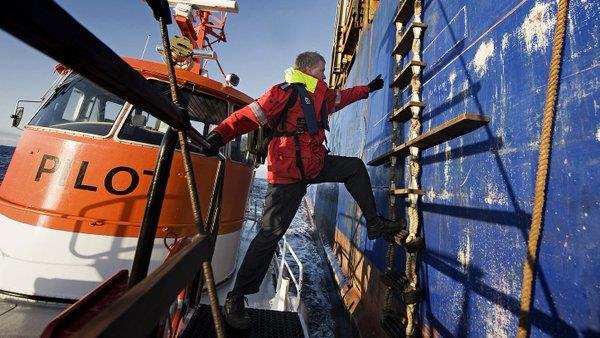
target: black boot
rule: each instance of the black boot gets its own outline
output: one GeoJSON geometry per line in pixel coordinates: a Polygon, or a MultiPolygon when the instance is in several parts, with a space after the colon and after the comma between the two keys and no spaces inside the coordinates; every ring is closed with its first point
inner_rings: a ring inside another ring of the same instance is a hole
{"type": "Polygon", "coordinates": [[[368,238],[371,240],[376,239],[382,236],[393,236],[405,227],[406,223],[404,219],[396,221],[389,220],[383,217],[379,216],[377,222],[373,225],[367,225],[368,234],[368,238]]]}
{"type": "Polygon", "coordinates": [[[223,307],[223,314],[226,322],[232,327],[239,330],[245,330],[249,329],[250,325],[250,317],[248,312],[245,308],[246,297],[242,295],[236,295],[229,292],[225,303],[223,307]]]}

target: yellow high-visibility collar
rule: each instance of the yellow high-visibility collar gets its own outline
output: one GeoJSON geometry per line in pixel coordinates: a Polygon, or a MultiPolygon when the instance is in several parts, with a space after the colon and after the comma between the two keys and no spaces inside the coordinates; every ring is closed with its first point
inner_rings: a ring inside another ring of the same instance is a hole
{"type": "Polygon", "coordinates": [[[306,88],[310,93],[314,93],[315,90],[318,83],[318,79],[310,75],[306,74],[299,70],[292,67],[285,70],[285,81],[289,83],[300,83],[304,84],[306,88]]]}

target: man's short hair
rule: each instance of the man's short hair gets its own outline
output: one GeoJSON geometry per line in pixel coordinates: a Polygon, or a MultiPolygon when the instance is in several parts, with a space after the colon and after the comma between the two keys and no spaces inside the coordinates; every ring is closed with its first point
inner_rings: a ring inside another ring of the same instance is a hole
{"type": "Polygon", "coordinates": [[[321,62],[325,63],[325,59],[319,53],[307,51],[302,53],[297,56],[295,61],[294,68],[302,71],[317,66],[318,63],[321,62]]]}

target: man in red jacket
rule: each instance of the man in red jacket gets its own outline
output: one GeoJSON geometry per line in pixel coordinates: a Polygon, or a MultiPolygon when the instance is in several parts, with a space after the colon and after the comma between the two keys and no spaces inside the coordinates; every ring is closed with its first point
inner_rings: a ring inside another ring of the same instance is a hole
{"type": "Polygon", "coordinates": [[[297,56],[294,68],[287,69],[285,75],[286,82],[272,87],[257,100],[235,112],[217,126],[207,137],[211,147],[206,154],[213,155],[226,143],[240,135],[266,125],[275,130],[267,152],[268,185],[261,229],[250,244],[237,275],[234,288],[228,295],[224,308],[225,320],[232,326],[239,329],[248,329],[250,318],[244,306],[244,295],[256,293],[267,271],[278,242],[289,226],[305,194],[308,184],[328,182],[343,182],[359,206],[366,220],[369,240],[393,235],[402,229],[404,222],[394,222],[378,216],[369,177],[365,166],[361,158],[330,155],[324,144],[325,132],[328,128],[328,115],[358,100],[367,98],[369,93],[382,88],[384,84],[380,75],[366,86],[358,86],[344,90],[330,89],[324,81],[325,59],[316,52],[305,52],[297,56]]]}

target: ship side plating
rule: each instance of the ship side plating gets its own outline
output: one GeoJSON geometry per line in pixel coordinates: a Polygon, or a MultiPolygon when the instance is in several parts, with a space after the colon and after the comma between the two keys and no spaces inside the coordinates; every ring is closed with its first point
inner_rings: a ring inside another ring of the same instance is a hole
{"type": "MultiPolygon", "coordinates": [[[[420,200],[420,231],[426,242],[418,263],[420,285],[425,295],[418,308],[419,319],[424,335],[513,337],[518,323],[523,264],[531,218],[540,134],[557,9],[557,1],[511,1],[423,1],[423,22],[428,25],[422,40],[422,58],[426,65],[421,74],[421,99],[427,106],[421,110],[422,133],[426,132],[463,113],[490,116],[490,122],[482,128],[421,152],[420,184],[425,193],[420,200]]],[[[600,92],[598,62],[598,5],[589,0],[570,4],[556,111],[543,234],[540,247],[533,304],[530,319],[532,336],[594,336],[600,333],[598,245],[600,232],[595,225],[599,217],[598,171],[600,134],[597,102],[600,92]]],[[[369,241],[360,211],[346,190],[334,183],[310,187],[309,194],[315,205],[315,221],[332,248],[349,281],[340,284],[347,306],[364,336],[381,336],[380,324],[385,290],[381,277],[386,267],[387,242],[383,239],[369,241]]],[[[397,96],[389,89],[374,93],[369,98],[337,112],[330,121],[329,145],[334,154],[360,157],[366,163],[390,151],[392,127],[388,120],[393,110],[409,100],[410,88],[397,96]]],[[[393,80],[396,64],[391,52],[396,44],[395,18],[401,1],[382,0],[370,23],[361,28],[355,52],[341,57],[334,52],[333,84],[349,86],[366,83],[381,72],[389,85],[393,80]]],[[[390,165],[369,167],[379,213],[388,213],[390,165]]],[[[396,170],[396,186],[409,187],[406,160],[400,160],[396,170]]],[[[396,247],[394,270],[404,272],[405,254],[403,247],[396,247]]],[[[399,130],[400,143],[408,139],[410,123],[402,123],[399,130]]],[[[404,199],[397,200],[397,217],[406,217],[404,199]]],[[[401,313],[404,306],[400,301],[396,307],[401,313]]]]}

